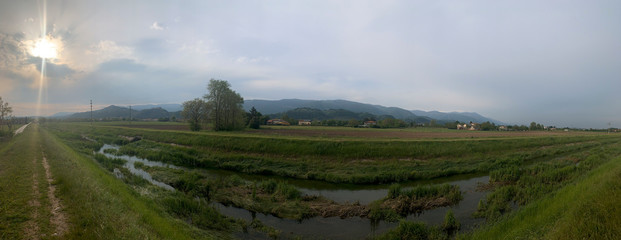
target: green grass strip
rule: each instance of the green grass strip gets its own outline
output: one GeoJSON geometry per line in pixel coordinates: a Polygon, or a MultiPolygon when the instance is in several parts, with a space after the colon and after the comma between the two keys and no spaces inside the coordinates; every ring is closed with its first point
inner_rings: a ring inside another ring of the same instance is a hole
{"type": "Polygon", "coordinates": [[[557,192],[530,204],[518,211],[505,217],[495,224],[476,231],[472,234],[459,237],[459,239],[617,239],[621,234],[621,204],[619,200],[621,196],[621,157],[617,157],[588,173],[583,179],[561,189],[557,192]]]}
{"type": "Polygon", "coordinates": [[[63,238],[72,239],[185,239],[208,238],[221,238],[221,237],[192,228],[185,223],[168,215],[150,199],[141,196],[125,184],[108,173],[94,161],[76,152],[62,142],[56,137],[43,130],[41,134],[44,140],[45,151],[59,187],[59,193],[66,206],[71,219],[71,228],[69,234],[63,238]]]}

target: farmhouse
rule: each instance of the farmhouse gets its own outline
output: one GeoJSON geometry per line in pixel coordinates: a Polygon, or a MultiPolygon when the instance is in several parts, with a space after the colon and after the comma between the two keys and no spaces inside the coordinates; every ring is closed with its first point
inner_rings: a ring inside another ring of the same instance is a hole
{"type": "Polygon", "coordinates": [[[299,120],[298,123],[298,125],[303,126],[310,126],[312,124],[311,120],[299,120]]]}
{"type": "Polygon", "coordinates": [[[463,123],[465,124],[457,124],[457,129],[459,130],[463,130],[467,129],[467,124],[463,123]]]}
{"type": "Polygon", "coordinates": [[[271,119],[267,121],[267,125],[276,125],[289,126],[290,124],[290,123],[281,119],[271,119]]]}
{"type": "Polygon", "coordinates": [[[375,125],[378,123],[375,121],[365,121],[363,125],[361,126],[364,127],[370,127],[375,125]]]}

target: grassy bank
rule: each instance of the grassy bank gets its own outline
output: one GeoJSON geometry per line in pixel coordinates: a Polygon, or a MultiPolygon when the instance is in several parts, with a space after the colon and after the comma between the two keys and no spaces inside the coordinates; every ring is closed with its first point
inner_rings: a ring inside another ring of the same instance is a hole
{"type": "Polygon", "coordinates": [[[618,200],[621,196],[621,186],[618,181],[621,177],[621,159],[618,155],[611,160],[576,180],[574,184],[567,185],[563,188],[525,206],[518,211],[501,218],[498,222],[465,236],[461,236],[460,239],[617,239],[621,234],[621,206],[618,200]]]}
{"type": "Polygon", "coordinates": [[[34,124],[22,134],[15,137],[0,148],[0,238],[5,239],[59,238],[66,239],[202,239],[227,238],[227,232],[201,230],[173,217],[157,203],[143,194],[147,192],[156,193],[161,190],[146,191],[139,194],[134,189],[113,176],[88,157],[75,151],[57,138],[34,124]],[[40,161],[44,155],[49,165],[56,196],[64,207],[61,211],[66,217],[65,222],[68,229],[61,235],[56,235],[53,227],[45,171],[40,161]]]}
{"type": "Polygon", "coordinates": [[[253,174],[274,175],[304,179],[311,179],[339,183],[384,183],[433,178],[472,173],[485,173],[512,163],[527,164],[538,159],[576,152],[606,144],[616,140],[615,136],[574,136],[552,137],[506,138],[475,140],[417,140],[413,141],[384,139],[376,140],[369,140],[365,138],[345,140],[292,137],[257,136],[257,134],[200,132],[200,133],[139,129],[109,126],[96,126],[92,129],[86,125],[57,123],[49,126],[56,132],[73,132],[77,136],[84,135],[102,142],[122,145],[120,153],[192,168],[217,168],[253,174]],[[131,142],[122,136],[140,136],[140,141],[131,142]]]}

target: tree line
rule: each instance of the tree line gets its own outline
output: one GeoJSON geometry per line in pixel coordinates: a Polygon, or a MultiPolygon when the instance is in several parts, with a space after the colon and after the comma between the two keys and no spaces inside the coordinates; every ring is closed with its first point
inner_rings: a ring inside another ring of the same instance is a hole
{"type": "Polygon", "coordinates": [[[213,130],[218,131],[229,131],[242,129],[249,125],[254,128],[259,128],[258,122],[261,115],[253,108],[249,114],[245,112],[242,105],[244,101],[240,94],[232,90],[230,84],[224,80],[211,79],[207,87],[208,93],[201,98],[197,98],[183,103],[182,115],[188,122],[192,131],[198,131],[208,125],[212,126],[213,130]]]}
{"type": "Polygon", "coordinates": [[[12,131],[13,126],[17,121],[17,119],[12,115],[13,111],[12,107],[8,104],[10,103],[4,101],[0,95],[0,135],[2,135],[3,126],[6,125],[9,132],[12,131]]]}

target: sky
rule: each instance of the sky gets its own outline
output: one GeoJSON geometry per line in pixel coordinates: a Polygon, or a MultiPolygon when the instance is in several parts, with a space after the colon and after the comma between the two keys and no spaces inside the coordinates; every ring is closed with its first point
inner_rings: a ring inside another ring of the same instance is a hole
{"type": "Polygon", "coordinates": [[[458,111],[475,112],[494,119],[513,124],[528,124],[533,121],[547,125],[590,128],[621,127],[621,1],[528,1],[366,1],[362,0],[342,1],[237,1],[233,0],[215,1],[204,0],[190,1],[64,1],[60,0],[40,1],[0,1],[0,97],[12,105],[16,116],[35,115],[39,104],[41,115],[89,110],[89,100],[97,108],[113,104],[122,106],[158,103],[180,103],[205,95],[209,79],[224,79],[245,99],[311,99],[318,100],[341,99],[414,110],[458,111]],[[53,45],[55,56],[42,60],[33,50],[43,36],[53,45]],[[42,64],[46,66],[44,81],[40,85],[42,64]]]}

